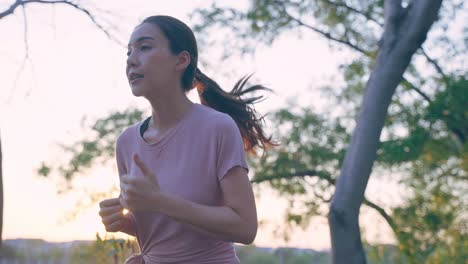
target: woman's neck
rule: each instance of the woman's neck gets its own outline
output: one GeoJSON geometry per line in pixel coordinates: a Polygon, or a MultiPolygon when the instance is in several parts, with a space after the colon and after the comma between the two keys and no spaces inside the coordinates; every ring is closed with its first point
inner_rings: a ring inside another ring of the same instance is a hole
{"type": "Polygon", "coordinates": [[[149,100],[152,107],[152,117],[150,121],[149,128],[155,129],[158,133],[162,133],[175,126],[192,108],[194,103],[190,101],[184,93],[182,95],[166,96],[159,100],[149,100]]]}

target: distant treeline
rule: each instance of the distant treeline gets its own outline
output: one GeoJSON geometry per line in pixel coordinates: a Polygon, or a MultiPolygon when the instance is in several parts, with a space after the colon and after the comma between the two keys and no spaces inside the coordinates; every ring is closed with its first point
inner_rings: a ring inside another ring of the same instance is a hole
{"type": "MultiPolygon", "coordinates": [[[[121,263],[132,254],[139,251],[138,246],[134,240],[112,239],[103,239],[98,236],[96,241],[75,241],[63,243],[52,243],[37,239],[25,239],[5,240],[3,246],[0,250],[0,264],[49,264],[68,263],[72,264],[79,263],[112,264],[121,263]]],[[[244,246],[236,245],[236,252],[242,264],[289,264],[330,263],[329,251],[318,251],[310,249],[288,248],[270,248],[250,246],[244,246]]],[[[392,245],[369,245],[366,247],[369,263],[405,263],[404,255],[399,253],[396,247],[392,245]]]]}

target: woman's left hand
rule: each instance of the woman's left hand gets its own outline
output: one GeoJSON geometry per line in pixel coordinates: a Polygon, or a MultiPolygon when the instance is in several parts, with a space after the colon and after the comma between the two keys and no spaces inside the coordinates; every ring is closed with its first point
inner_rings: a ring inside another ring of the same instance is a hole
{"type": "Polygon", "coordinates": [[[125,175],[121,176],[121,182],[120,186],[121,190],[121,204],[127,209],[131,211],[154,211],[157,204],[158,196],[161,194],[159,184],[156,176],[143,162],[136,153],[133,156],[134,161],[141,171],[143,176],[125,175]]]}

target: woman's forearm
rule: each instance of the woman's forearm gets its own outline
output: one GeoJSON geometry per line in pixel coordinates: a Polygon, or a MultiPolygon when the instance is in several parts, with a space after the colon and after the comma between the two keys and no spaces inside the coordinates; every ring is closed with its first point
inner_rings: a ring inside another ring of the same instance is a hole
{"type": "Polygon", "coordinates": [[[252,243],[256,234],[256,223],[249,223],[231,208],[227,206],[209,206],[200,204],[161,192],[154,204],[157,205],[156,211],[167,215],[177,220],[191,225],[196,229],[210,236],[223,240],[248,244],[252,243]]]}

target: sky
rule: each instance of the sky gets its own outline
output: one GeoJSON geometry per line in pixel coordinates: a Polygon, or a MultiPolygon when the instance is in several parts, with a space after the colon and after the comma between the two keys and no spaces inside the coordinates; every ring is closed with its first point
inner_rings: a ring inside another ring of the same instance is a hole
{"type": "MultiPolygon", "coordinates": [[[[64,195],[57,194],[57,178],[45,179],[36,174],[41,162],[59,162],[65,158],[57,144],[71,143],[86,136],[85,131],[80,125],[82,118],[96,119],[105,116],[114,110],[122,110],[132,106],[149,109],[146,100],[133,97],[124,73],[126,58],[126,50],[107,38],[84,14],[65,6],[55,6],[31,5],[26,8],[28,50],[29,57],[22,69],[25,53],[24,19],[20,9],[13,15],[0,20],[0,103],[0,130],[2,142],[4,179],[4,238],[40,238],[49,241],[67,241],[80,239],[94,239],[97,231],[101,236],[107,236],[99,217],[97,204],[79,212],[74,220],[68,222],[66,216],[72,211],[78,199],[84,199],[80,191],[72,191],[64,195]]],[[[225,60],[219,60],[219,46],[203,47],[200,56],[211,63],[203,71],[225,87],[232,87],[238,78],[255,71],[255,79],[276,91],[256,107],[261,114],[286,106],[289,100],[296,100],[299,105],[323,109],[327,105],[326,98],[319,93],[319,87],[338,75],[338,65],[351,57],[345,53],[331,50],[327,42],[317,35],[306,33],[300,39],[294,32],[281,35],[271,46],[259,45],[254,56],[243,58],[236,57],[225,60]]],[[[260,246],[291,246],[307,248],[326,249],[330,247],[329,233],[326,219],[314,219],[308,230],[295,230],[287,242],[274,232],[282,224],[283,210],[288,204],[269,188],[262,186],[256,189],[258,214],[264,224],[259,231],[254,244],[260,246]]],[[[101,1],[82,1],[92,10],[97,7],[112,12],[112,16],[101,14],[109,19],[115,28],[111,29],[125,44],[134,26],[147,16],[157,14],[173,15],[191,25],[188,15],[196,7],[209,7],[211,0],[187,1],[108,1],[101,1]]],[[[107,165],[97,166],[75,181],[75,185],[90,191],[105,191],[119,182],[113,163],[107,165]]],[[[393,242],[388,228],[379,217],[364,208],[363,222],[370,241],[393,242]]],[[[391,181],[370,179],[367,193],[373,194],[376,201],[398,199],[402,194],[388,190],[391,181]]],[[[223,3],[242,8],[248,7],[248,0],[236,1],[223,1],[223,3]]],[[[4,10],[12,1],[0,1],[0,10],[4,10]]],[[[215,32],[211,37],[218,39],[229,37],[215,32]]],[[[189,98],[198,103],[198,98],[192,92],[189,98]]]]}

